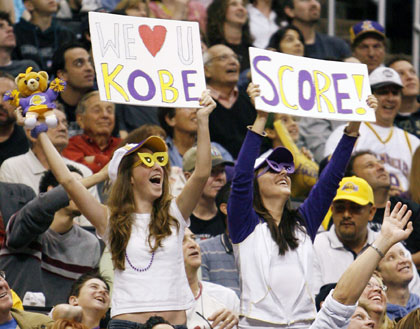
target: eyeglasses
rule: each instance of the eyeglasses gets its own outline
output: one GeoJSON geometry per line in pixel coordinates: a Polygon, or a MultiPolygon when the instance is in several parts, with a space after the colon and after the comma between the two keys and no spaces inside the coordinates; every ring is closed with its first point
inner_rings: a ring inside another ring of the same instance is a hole
{"type": "Polygon", "coordinates": [[[0,271],[0,277],[5,280],[6,278],[6,273],[4,271],[0,271]]]}
{"type": "Polygon", "coordinates": [[[152,154],[148,153],[139,153],[138,151],[137,156],[138,154],[139,160],[132,166],[134,167],[138,167],[141,163],[150,168],[154,166],[155,164],[156,163],[162,167],[164,167],[168,162],[169,157],[167,152],[156,152],[152,154]]]}
{"type": "Polygon", "coordinates": [[[264,161],[268,164],[265,168],[257,177],[257,178],[261,176],[267,172],[275,173],[279,173],[283,170],[284,170],[288,173],[286,174],[291,174],[293,173],[295,168],[293,163],[278,163],[272,160],[265,159],[267,160],[264,161]]]}
{"type": "Polygon", "coordinates": [[[369,282],[368,281],[367,286],[370,289],[379,289],[383,291],[384,292],[388,291],[387,290],[387,286],[385,285],[376,284],[369,282]]]}
{"type": "Polygon", "coordinates": [[[222,62],[226,62],[231,59],[235,60],[239,62],[243,61],[242,60],[242,56],[241,55],[233,54],[224,54],[222,55],[213,57],[208,60],[207,60],[206,64],[210,62],[215,60],[218,61],[222,62]]]}

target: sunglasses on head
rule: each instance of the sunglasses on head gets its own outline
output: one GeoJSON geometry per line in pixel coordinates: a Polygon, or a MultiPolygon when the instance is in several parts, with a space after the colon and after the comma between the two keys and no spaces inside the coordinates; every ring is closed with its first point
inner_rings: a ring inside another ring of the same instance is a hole
{"type": "Polygon", "coordinates": [[[137,152],[139,159],[133,166],[134,167],[138,167],[141,163],[150,168],[154,166],[156,162],[161,167],[165,166],[168,162],[169,157],[167,152],[156,152],[152,154],[148,153],[143,153],[137,152]]]}
{"type": "Polygon", "coordinates": [[[294,163],[278,163],[273,160],[269,160],[267,159],[264,161],[268,164],[260,174],[258,174],[257,178],[261,176],[267,172],[278,173],[279,173],[283,170],[284,170],[288,173],[286,174],[292,174],[294,171],[294,163]]]}

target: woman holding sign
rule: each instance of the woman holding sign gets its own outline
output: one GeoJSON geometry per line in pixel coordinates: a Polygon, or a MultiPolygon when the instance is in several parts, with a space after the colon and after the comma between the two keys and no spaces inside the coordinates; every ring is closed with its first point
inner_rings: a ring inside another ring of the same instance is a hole
{"type": "MultiPolygon", "coordinates": [[[[287,148],[279,147],[273,150],[267,157],[256,162],[263,136],[268,113],[257,110],[257,118],[247,134],[238,157],[232,184],[232,189],[228,204],[228,214],[229,234],[233,243],[241,278],[241,311],[240,328],[261,327],[308,328],[317,315],[311,289],[311,272],[313,256],[312,242],[337,190],[358,135],[360,123],[353,122],[349,123],[342,138],[327,167],[303,204],[296,210],[292,210],[289,199],[291,191],[291,181],[289,175],[294,172],[293,156],[287,148]]],[[[257,85],[249,84],[248,93],[253,101],[261,93],[257,85]]],[[[370,95],[367,102],[370,107],[376,108],[376,99],[370,95]]]]}
{"type": "MultiPolygon", "coordinates": [[[[210,174],[211,168],[210,140],[208,126],[208,118],[216,104],[206,91],[199,102],[203,107],[197,111],[197,157],[195,170],[178,197],[173,200],[169,192],[169,168],[167,146],[160,137],[152,136],[138,144],[129,144],[116,150],[109,164],[108,174],[113,183],[107,206],[101,204],[91,196],[79,181],[72,176],[45,133],[41,133],[39,138],[51,168],[56,178],[66,190],[79,209],[95,227],[98,235],[102,237],[111,251],[114,268],[114,282],[112,300],[111,320],[108,328],[139,328],[153,315],[159,315],[174,325],[185,328],[186,320],[185,310],[193,305],[194,299],[189,286],[184,267],[182,246],[184,230],[188,225],[189,217],[195,207],[210,174]]],[[[102,300],[98,294],[97,302],[101,304],[102,300]]]]}

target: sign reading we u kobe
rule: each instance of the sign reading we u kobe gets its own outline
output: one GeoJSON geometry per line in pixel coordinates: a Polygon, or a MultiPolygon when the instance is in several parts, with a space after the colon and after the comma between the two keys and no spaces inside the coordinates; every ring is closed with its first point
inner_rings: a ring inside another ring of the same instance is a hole
{"type": "Polygon", "coordinates": [[[206,88],[198,22],[190,22],[134,17],[101,13],[89,12],[89,21],[93,52],[99,92],[102,100],[115,102],[149,106],[187,107],[194,108],[200,107],[198,101],[201,94],[206,88]]]}

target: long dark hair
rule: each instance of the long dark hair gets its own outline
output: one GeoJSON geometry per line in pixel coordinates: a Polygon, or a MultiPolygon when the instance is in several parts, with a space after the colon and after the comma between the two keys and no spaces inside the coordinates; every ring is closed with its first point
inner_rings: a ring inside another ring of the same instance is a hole
{"type": "MultiPolygon", "coordinates": [[[[229,3],[229,0],[214,0],[207,9],[207,36],[210,47],[217,44],[227,44],[224,34],[224,24],[226,20],[226,14],[229,3]]],[[[249,27],[249,21],[248,19],[242,27],[242,43],[246,45],[252,45],[252,39],[249,27]]],[[[244,0],[244,5],[246,5],[246,0],[244,0]]]]}
{"type": "Polygon", "coordinates": [[[279,254],[284,256],[287,251],[296,249],[299,245],[299,240],[296,236],[296,231],[299,230],[306,232],[304,225],[304,220],[297,210],[292,209],[289,199],[285,205],[280,223],[277,226],[274,219],[265,207],[259,191],[259,186],[256,174],[254,178],[253,199],[253,205],[255,212],[266,221],[273,239],[277,244],[279,248],[279,254]]]}

